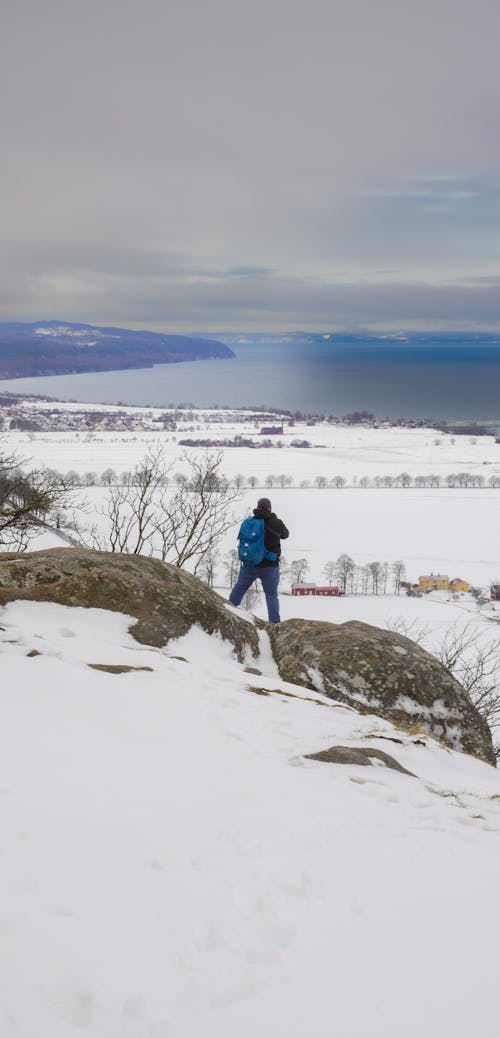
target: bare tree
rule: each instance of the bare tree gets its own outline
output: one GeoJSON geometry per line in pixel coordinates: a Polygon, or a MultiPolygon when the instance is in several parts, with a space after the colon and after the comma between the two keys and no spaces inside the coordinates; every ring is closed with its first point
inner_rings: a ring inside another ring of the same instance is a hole
{"type": "Polygon", "coordinates": [[[190,473],[187,483],[180,486],[175,495],[168,502],[164,500],[163,511],[158,530],[161,536],[161,557],[171,561],[180,568],[189,561],[193,561],[196,573],[198,561],[208,549],[217,545],[221,537],[236,522],[231,506],[240,499],[239,490],[230,488],[227,481],[220,473],[222,454],[218,453],[213,454],[207,453],[200,458],[188,459],[190,473]]]}
{"type": "Polygon", "coordinates": [[[396,560],[391,567],[391,571],[393,582],[393,588],[396,594],[399,595],[402,581],[405,577],[406,573],[405,563],[400,560],[396,560]]]}
{"type": "Polygon", "coordinates": [[[258,478],[254,475],[250,475],[252,476],[247,477],[247,484],[253,489],[257,486],[258,482],[258,478]]]}
{"type": "Polygon", "coordinates": [[[240,563],[237,550],[233,549],[225,556],[225,571],[229,586],[233,586],[236,581],[240,567],[240,563]]]}
{"type": "Polygon", "coordinates": [[[382,573],[382,568],[381,563],[377,561],[374,561],[368,564],[368,570],[371,578],[372,586],[372,593],[378,596],[382,573]]]}
{"type": "Polygon", "coordinates": [[[337,475],[331,478],[331,485],[336,488],[339,489],[344,487],[346,483],[346,479],[340,475],[337,475]]]}
{"type": "Polygon", "coordinates": [[[292,561],[289,566],[289,572],[292,583],[297,584],[301,583],[309,570],[309,564],[306,558],[301,558],[292,561]]]}
{"type": "Polygon", "coordinates": [[[209,548],[201,558],[197,567],[197,573],[201,579],[205,581],[210,588],[214,587],[216,569],[217,555],[213,548],[209,548]]]}
{"type": "Polygon", "coordinates": [[[323,488],[327,486],[327,482],[328,482],[326,477],[322,475],[319,475],[314,478],[314,482],[318,489],[319,488],[323,488]]]}
{"type": "Polygon", "coordinates": [[[392,618],[386,620],[386,625],[387,629],[410,639],[419,645],[425,646],[425,645],[431,634],[432,630],[430,626],[420,624],[418,620],[407,621],[401,616],[392,618]]]}
{"type": "Polygon", "coordinates": [[[204,555],[215,548],[220,538],[236,521],[230,506],[239,499],[238,489],[230,488],[226,479],[220,474],[221,454],[204,454],[200,458],[186,457],[188,476],[176,480],[177,486],[173,493],[167,489],[170,468],[160,447],[150,451],[132,472],[126,484],[113,486],[110,490],[107,510],[102,514],[108,516],[108,528],[105,536],[91,530],[91,546],[115,552],[154,555],[179,567],[185,566],[189,561],[195,573],[204,555]]]}
{"type": "Polygon", "coordinates": [[[355,566],[354,560],[347,554],[343,553],[337,558],[335,565],[335,575],[339,583],[340,589],[341,591],[346,592],[348,583],[352,578],[355,566]]]}
{"type": "Polygon", "coordinates": [[[366,595],[368,594],[368,587],[370,579],[370,569],[368,565],[365,565],[359,568],[359,576],[361,588],[361,594],[366,595]]]}
{"type": "Polygon", "coordinates": [[[333,561],[328,561],[324,566],[322,571],[326,578],[328,582],[329,586],[332,586],[334,577],[336,572],[336,563],[333,561]]]}

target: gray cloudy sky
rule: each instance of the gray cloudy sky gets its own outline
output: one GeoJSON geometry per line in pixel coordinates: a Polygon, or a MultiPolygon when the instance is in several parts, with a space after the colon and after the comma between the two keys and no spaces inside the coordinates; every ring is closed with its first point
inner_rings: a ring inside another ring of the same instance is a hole
{"type": "Polygon", "coordinates": [[[52,317],[171,330],[393,327],[500,327],[500,4],[494,0],[193,0],[3,0],[0,18],[1,220],[0,320],[52,317]]]}

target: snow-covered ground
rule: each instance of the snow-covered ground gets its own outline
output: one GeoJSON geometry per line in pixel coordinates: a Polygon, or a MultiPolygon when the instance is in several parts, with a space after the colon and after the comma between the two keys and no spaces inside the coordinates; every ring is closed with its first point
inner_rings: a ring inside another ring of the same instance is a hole
{"type": "MultiPolygon", "coordinates": [[[[451,628],[461,629],[465,626],[483,632],[485,636],[500,641],[500,602],[490,603],[485,607],[478,607],[470,595],[455,595],[445,592],[433,592],[421,598],[409,597],[405,594],[398,595],[349,595],[337,598],[309,597],[295,597],[288,593],[281,594],[281,615],[283,620],[299,617],[314,620],[327,620],[334,623],[342,623],[354,620],[385,628],[395,629],[396,624],[403,633],[412,631],[414,637],[425,631],[426,648],[437,647],[451,628]]],[[[263,595],[258,598],[254,610],[255,614],[267,619],[263,595]]]]}
{"type": "MultiPolygon", "coordinates": [[[[246,673],[225,644],[194,629],[185,638],[160,650],[141,647],[128,633],[128,619],[116,613],[16,601],[0,610],[0,770],[1,856],[0,948],[3,994],[0,1000],[0,1035],[9,1038],[187,1038],[252,1038],[283,1033],[292,1038],[329,1029],[344,1038],[420,1038],[424,1034],[469,1038],[477,1030],[493,1035],[497,1013],[498,855],[500,847],[500,778],[494,769],[425,740],[422,747],[374,716],[364,717],[280,680],[263,634],[262,676],[246,673]],[[325,765],[302,756],[336,744],[371,745],[393,754],[416,778],[377,768],[325,765]],[[91,669],[90,663],[152,668],[118,675],[91,669]]],[[[256,474],[260,487],[244,493],[235,513],[236,522],[251,509],[270,475],[292,475],[293,488],[265,488],[292,533],[284,548],[288,562],[304,556],[310,564],[308,579],[323,582],[322,566],[345,551],[359,563],[404,560],[410,580],[432,569],[485,586],[499,577],[498,516],[500,489],[299,489],[300,481],[341,475],[352,485],[362,477],[466,471],[488,476],[500,473],[500,446],[490,437],[472,440],[423,430],[296,426],[268,450],[224,450],[223,468],[228,476],[256,474]],[[289,445],[301,436],[316,445],[302,451],[289,445]]],[[[415,599],[392,595],[300,599],[282,594],[282,616],[404,625],[410,635],[426,628],[425,645],[436,650],[446,632],[470,624],[486,644],[498,639],[500,611],[491,604],[479,610],[471,597],[442,593],[415,599]]],[[[141,459],[150,444],[162,443],[176,471],[184,466],[180,437],[256,435],[255,423],[216,426],[190,418],[177,432],[3,434],[2,446],[61,471],[125,471],[141,459]]],[[[107,489],[90,488],[86,520],[104,527],[107,489]]],[[[233,528],[221,544],[215,582],[227,593],[224,558],[236,542],[233,528]]],[[[61,541],[47,531],[31,547],[47,547],[61,541]]],[[[261,595],[254,611],[266,615],[261,595]]]]}
{"type": "Polygon", "coordinates": [[[494,1034],[497,1013],[498,857],[500,849],[500,777],[492,768],[426,740],[423,747],[375,717],[363,717],[280,680],[263,641],[262,677],[246,673],[225,644],[196,630],[161,651],[139,646],[127,632],[128,618],[107,612],[16,601],[0,610],[1,709],[0,744],[1,875],[0,944],[3,986],[0,1029],[5,1038],[67,1038],[86,1033],[91,1038],[244,1038],[281,1034],[294,1038],[331,1030],[345,1038],[448,1035],[494,1034]],[[416,778],[374,767],[336,766],[305,760],[303,755],[337,744],[376,746],[394,755],[416,778]],[[115,675],[90,669],[88,663],[145,666],[152,670],[115,675]]]}
{"type": "MultiPolygon", "coordinates": [[[[321,424],[312,427],[298,423],[293,429],[285,425],[284,435],[272,437],[273,447],[269,449],[227,448],[223,450],[223,470],[231,478],[240,472],[246,477],[254,474],[263,483],[269,475],[290,474],[297,485],[303,480],[313,481],[316,476],[333,477],[338,474],[350,482],[365,476],[396,476],[403,471],[413,476],[434,473],[445,477],[450,473],[465,471],[488,477],[500,474],[500,447],[493,436],[476,437],[452,436],[431,429],[377,428],[321,424]],[[293,440],[307,440],[312,447],[303,449],[291,447],[293,440]]],[[[16,430],[4,432],[1,441],[32,457],[35,463],[50,463],[62,472],[71,469],[81,473],[112,467],[119,474],[140,460],[150,445],[160,443],[169,459],[179,470],[183,451],[176,441],[185,438],[231,439],[235,436],[252,437],[258,445],[263,439],[259,432],[262,425],[249,417],[247,422],[232,424],[216,413],[204,412],[194,418],[180,420],[176,433],[151,431],[121,432],[96,431],[89,434],[81,432],[27,434],[16,430]]],[[[57,405],[69,409],[71,405],[57,405]]]]}

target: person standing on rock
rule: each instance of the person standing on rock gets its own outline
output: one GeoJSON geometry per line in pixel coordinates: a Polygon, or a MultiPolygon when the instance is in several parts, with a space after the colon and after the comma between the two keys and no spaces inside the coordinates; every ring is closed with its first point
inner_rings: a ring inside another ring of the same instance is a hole
{"type": "Polygon", "coordinates": [[[280,623],[278,590],[280,574],[279,563],[281,552],[281,541],[289,536],[289,532],[283,522],[273,512],[269,498],[260,498],[253,512],[253,516],[245,519],[240,528],[238,536],[239,547],[238,552],[241,563],[238,579],[229,596],[229,602],[237,607],[256,579],[260,580],[265,594],[268,613],[269,623],[280,623]]]}

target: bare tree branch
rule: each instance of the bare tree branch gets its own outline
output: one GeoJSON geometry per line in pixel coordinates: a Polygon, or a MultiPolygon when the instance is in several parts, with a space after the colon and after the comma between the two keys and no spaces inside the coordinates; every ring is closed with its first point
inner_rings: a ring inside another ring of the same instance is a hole
{"type": "Polygon", "coordinates": [[[200,458],[185,456],[189,476],[175,479],[176,489],[173,493],[167,486],[170,469],[160,448],[149,452],[121,484],[110,488],[107,508],[104,513],[108,520],[106,534],[97,535],[94,529],[91,536],[93,547],[119,552],[155,555],[181,568],[192,561],[195,573],[204,555],[213,550],[221,536],[237,521],[229,507],[241,497],[238,489],[230,486],[220,473],[222,454],[207,453],[200,458]]]}
{"type": "MultiPolygon", "coordinates": [[[[11,453],[0,453],[0,547],[4,550],[26,551],[31,539],[44,526],[56,521],[56,511],[62,509],[74,488],[74,482],[47,469],[26,469],[27,461],[11,453]]],[[[61,527],[64,521],[64,512],[57,512],[57,521],[61,527]]]]}

